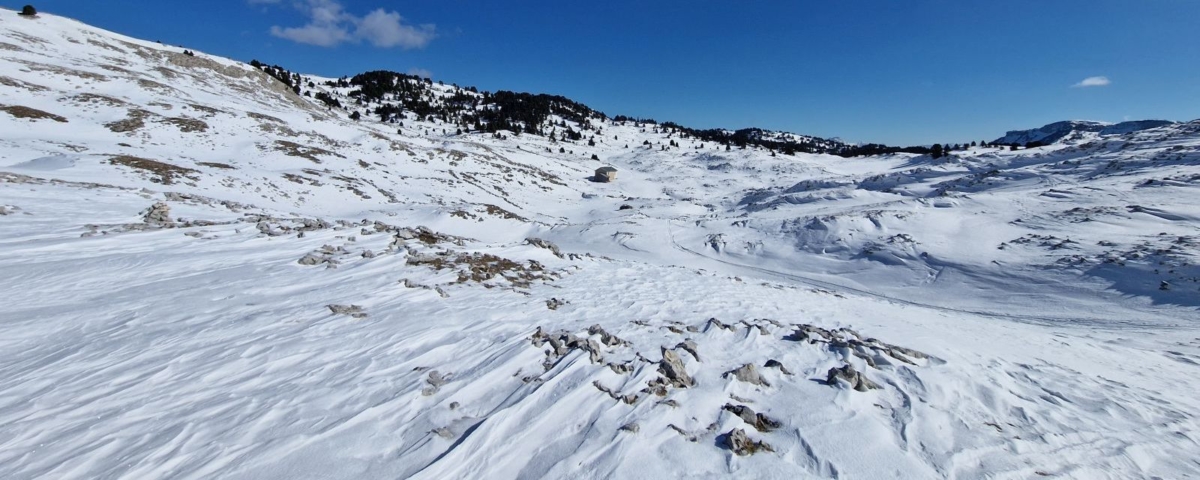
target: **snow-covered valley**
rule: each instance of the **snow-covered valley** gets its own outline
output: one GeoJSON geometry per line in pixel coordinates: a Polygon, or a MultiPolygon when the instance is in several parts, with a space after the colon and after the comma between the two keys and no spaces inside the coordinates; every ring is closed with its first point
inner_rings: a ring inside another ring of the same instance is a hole
{"type": "MultiPolygon", "coordinates": [[[[905,153],[853,158],[706,144],[657,124],[589,116],[583,123],[552,115],[555,125],[592,138],[464,132],[455,124],[405,111],[396,123],[350,118],[353,88],[313,76],[310,88],[348,105],[343,110],[294,92],[261,70],[240,62],[126,37],[49,14],[27,19],[0,9],[0,292],[0,478],[1035,478],[1195,478],[1200,468],[1200,121],[1124,130],[1082,129],[1038,149],[976,147],[939,158],[905,153]],[[592,181],[593,171],[609,164],[620,172],[612,184],[592,181]]],[[[430,82],[430,98],[441,101],[477,93],[430,82]]]]}

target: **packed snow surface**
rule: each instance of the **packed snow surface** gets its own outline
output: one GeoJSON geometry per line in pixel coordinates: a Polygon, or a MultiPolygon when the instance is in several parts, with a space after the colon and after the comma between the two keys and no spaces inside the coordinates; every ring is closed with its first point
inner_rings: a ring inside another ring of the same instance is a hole
{"type": "MultiPolygon", "coordinates": [[[[1053,145],[1027,150],[976,148],[939,159],[911,155],[847,158],[708,145],[651,124],[594,119],[571,125],[597,141],[552,141],[542,136],[456,133],[456,126],[406,113],[401,124],[348,120],[349,113],[295,93],[248,64],[121,36],[49,14],[30,19],[0,9],[0,292],[0,477],[5,478],[775,478],[1196,478],[1200,463],[1200,129],[1196,122],[1066,136],[1053,145]],[[591,173],[605,164],[619,169],[616,183],[593,183],[591,173]]],[[[315,87],[356,108],[346,91],[313,77],[315,87]]],[[[455,86],[436,85],[437,96],[463,92],[455,86]]]]}

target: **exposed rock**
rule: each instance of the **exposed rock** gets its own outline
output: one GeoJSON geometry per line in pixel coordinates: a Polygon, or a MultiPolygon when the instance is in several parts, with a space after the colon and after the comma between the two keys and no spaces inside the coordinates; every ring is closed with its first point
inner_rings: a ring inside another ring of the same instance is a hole
{"type": "Polygon", "coordinates": [[[685,369],[681,359],[675,351],[663,348],[662,353],[663,359],[659,363],[659,371],[669,382],[673,386],[677,388],[685,388],[694,386],[694,381],[688,374],[685,369]]]}
{"type": "Polygon", "coordinates": [[[703,430],[692,432],[687,431],[673,424],[669,424],[668,427],[685,437],[690,442],[697,442],[700,437],[712,434],[712,433],[716,432],[719,427],[718,423],[714,422],[705,429],[703,430]]]}
{"type": "Polygon", "coordinates": [[[362,257],[368,259],[377,257],[376,256],[376,255],[373,251],[369,250],[364,250],[361,255],[362,257]]]}
{"type": "Polygon", "coordinates": [[[754,364],[744,364],[744,365],[736,369],[730,371],[723,374],[723,378],[728,378],[731,374],[739,381],[756,385],[769,387],[770,385],[760,374],[754,364]]]}
{"type": "Polygon", "coordinates": [[[631,433],[638,433],[640,429],[639,423],[635,422],[631,422],[622,426],[619,430],[631,433]]]}
{"type": "Polygon", "coordinates": [[[589,327],[588,332],[589,335],[600,335],[602,344],[609,346],[628,346],[630,343],[605,331],[599,324],[589,327]]]}
{"type": "Polygon", "coordinates": [[[431,396],[437,393],[440,389],[440,387],[448,383],[448,376],[444,376],[437,370],[430,371],[426,380],[428,386],[422,390],[422,396],[431,396]]]}
{"type": "Polygon", "coordinates": [[[619,363],[608,363],[608,367],[615,373],[624,375],[632,372],[634,368],[631,363],[617,364],[619,363]]]}
{"type": "Polygon", "coordinates": [[[555,310],[559,307],[567,304],[568,302],[554,298],[552,298],[548,300],[547,299],[546,304],[547,308],[551,310],[555,310]]]}
{"type": "Polygon", "coordinates": [[[431,432],[436,434],[440,437],[444,439],[450,439],[454,438],[453,432],[447,427],[441,427],[436,429],[431,432]]]}
{"type": "Polygon", "coordinates": [[[760,451],[775,452],[772,447],[764,442],[751,440],[742,429],[734,429],[725,436],[725,445],[736,454],[740,456],[745,456],[754,454],[760,451]]]}
{"type": "Polygon", "coordinates": [[[827,375],[826,383],[830,385],[836,385],[838,379],[844,380],[856,391],[864,392],[870,389],[880,389],[880,385],[870,380],[864,375],[853,368],[853,366],[847,364],[840,368],[831,368],[827,375]]]}
{"type": "Polygon", "coordinates": [[[621,395],[612,389],[601,384],[599,380],[597,380],[592,383],[600,391],[605,393],[615,400],[623,402],[630,405],[634,404],[638,400],[639,396],[633,394],[621,395]]]}
{"type": "Polygon", "coordinates": [[[703,331],[707,333],[714,328],[718,328],[723,329],[730,331],[735,331],[735,327],[724,323],[715,318],[710,318],[706,323],[703,331]]]}
{"type": "Polygon", "coordinates": [[[451,402],[448,407],[449,407],[450,410],[457,410],[460,406],[459,402],[451,402]]]}
{"type": "Polygon", "coordinates": [[[695,341],[688,339],[676,345],[675,349],[681,349],[691,354],[699,363],[701,360],[697,352],[698,346],[695,341]]]}
{"type": "Polygon", "coordinates": [[[525,240],[526,244],[533,246],[550,250],[557,258],[563,258],[563,255],[558,247],[554,243],[537,238],[530,237],[525,240]]]}
{"type": "Polygon", "coordinates": [[[165,203],[161,202],[157,202],[144,212],[143,221],[147,224],[164,228],[169,228],[174,226],[174,222],[170,219],[170,207],[165,203]]]}
{"type": "Polygon", "coordinates": [[[748,406],[727,404],[722,408],[736,415],[748,424],[752,426],[757,430],[761,432],[768,432],[782,426],[781,423],[762,414],[756,412],[748,406]]]}
{"type": "Polygon", "coordinates": [[[778,361],[773,359],[769,359],[764,366],[766,368],[778,368],[783,374],[790,375],[794,374],[786,368],[782,363],[778,361]]]}
{"type": "Polygon", "coordinates": [[[364,318],[368,316],[360,305],[341,305],[331,304],[327,306],[334,315],[348,315],[354,318],[364,318]]]}

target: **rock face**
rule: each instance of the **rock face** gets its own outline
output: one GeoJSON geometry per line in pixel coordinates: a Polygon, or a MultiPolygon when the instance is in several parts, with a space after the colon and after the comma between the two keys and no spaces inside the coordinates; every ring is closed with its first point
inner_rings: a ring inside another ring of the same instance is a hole
{"type": "Polygon", "coordinates": [[[870,380],[864,375],[853,368],[853,366],[847,364],[839,368],[831,368],[827,375],[826,383],[830,385],[836,385],[838,380],[841,379],[849,383],[852,388],[857,391],[864,392],[873,389],[880,389],[880,385],[870,380]]]}
{"type": "Polygon", "coordinates": [[[765,380],[757,370],[754,364],[746,364],[738,368],[725,373],[723,377],[728,378],[731,374],[739,381],[760,386],[770,386],[770,383],[765,380]]]}
{"type": "Polygon", "coordinates": [[[157,202],[144,212],[143,220],[146,224],[156,226],[163,228],[169,228],[174,226],[174,222],[170,219],[170,207],[165,203],[161,202],[157,202]]]}
{"type": "Polygon", "coordinates": [[[685,388],[694,386],[694,380],[689,376],[684,367],[682,360],[674,350],[663,348],[662,353],[663,359],[659,363],[659,371],[667,380],[671,385],[677,388],[685,388]]]}
{"type": "Polygon", "coordinates": [[[774,450],[771,446],[761,441],[754,441],[750,439],[742,429],[734,429],[725,436],[725,445],[736,454],[740,456],[745,456],[752,455],[761,451],[773,452],[774,450]]]}

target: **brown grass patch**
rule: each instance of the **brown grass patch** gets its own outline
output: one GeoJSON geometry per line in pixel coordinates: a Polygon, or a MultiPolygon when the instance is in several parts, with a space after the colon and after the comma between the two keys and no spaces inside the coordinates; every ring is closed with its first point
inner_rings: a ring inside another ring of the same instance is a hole
{"type": "Polygon", "coordinates": [[[182,177],[191,179],[190,174],[200,173],[193,169],[182,167],[153,160],[138,157],[121,155],[123,156],[115,156],[110,159],[111,164],[124,166],[146,172],[153,176],[150,181],[167,185],[174,183],[176,179],[182,177]]]}
{"type": "Polygon", "coordinates": [[[208,116],[214,116],[220,113],[225,113],[222,110],[215,108],[197,104],[189,104],[188,107],[196,111],[201,112],[208,116]]]}
{"type": "Polygon", "coordinates": [[[214,168],[225,169],[236,169],[236,167],[228,164],[216,162],[198,162],[198,165],[214,168]]]}
{"type": "Polygon", "coordinates": [[[515,220],[522,222],[527,222],[530,220],[495,205],[485,204],[484,206],[487,214],[503,218],[515,220]]]}
{"type": "Polygon", "coordinates": [[[4,76],[0,76],[0,85],[15,88],[19,88],[34,92],[40,92],[49,90],[48,88],[40,85],[33,84],[9,77],[4,76]]]}
{"type": "Polygon", "coordinates": [[[272,116],[259,113],[255,112],[246,112],[246,115],[251,118],[262,121],[267,121],[282,124],[286,123],[284,121],[278,118],[272,116]]]}
{"type": "Polygon", "coordinates": [[[12,106],[0,105],[0,110],[9,114],[16,118],[30,119],[34,120],[45,119],[50,119],[62,123],[66,123],[69,121],[64,117],[28,107],[22,106],[12,106]]]}
{"type": "Polygon", "coordinates": [[[284,153],[285,155],[302,158],[306,159],[319,164],[323,161],[317,155],[335,156],[340,158],[344,158],[343,156],[328,150],[299,144],[292,142],[278,139],[275,143],[275,150],[284,153]]]}
{"type": "Polygon", "coordinates": [[[163,122],[177,127],[180,131],[185,133],[198,132],[203,132],[207,131],[209,127],[207,123],[201,120],[183,117],[170,117],[163,120],[163,122]]]}
{"type": "Polygon", "coordinates": [[[133,132],[145,126],[145,119],[156,114],[151,112],[139,109],[130,109],[127,118],[123,120],[107,123],[104,125],[113,132],[120,133],[133,132]]]}
{"type": "Polygon", "coordinates": [[[179,90],[164,84],[150,80],[144,79],[138,79],[137,81],[138,85],[144,89],[157,91],[164,94],[175,94],[179,90]]]}
{"type": "Polygon", "coordinates": [[[122,107],[128,104],[127,102],[113,97],[103,95],[88,93],[82,93],[68,98],[78,103],[98,103],[113,107],[122,107]]]}
{"type": "Polygon", "coordinates": [[[31,70],[37,72],[49,72],[64,76],[81,78],[86,80],[105,81],[109,79],[106,76],[91,72],[73,69],[31,61],[19,60],[14,61],[25,65],[31,70]]]}

